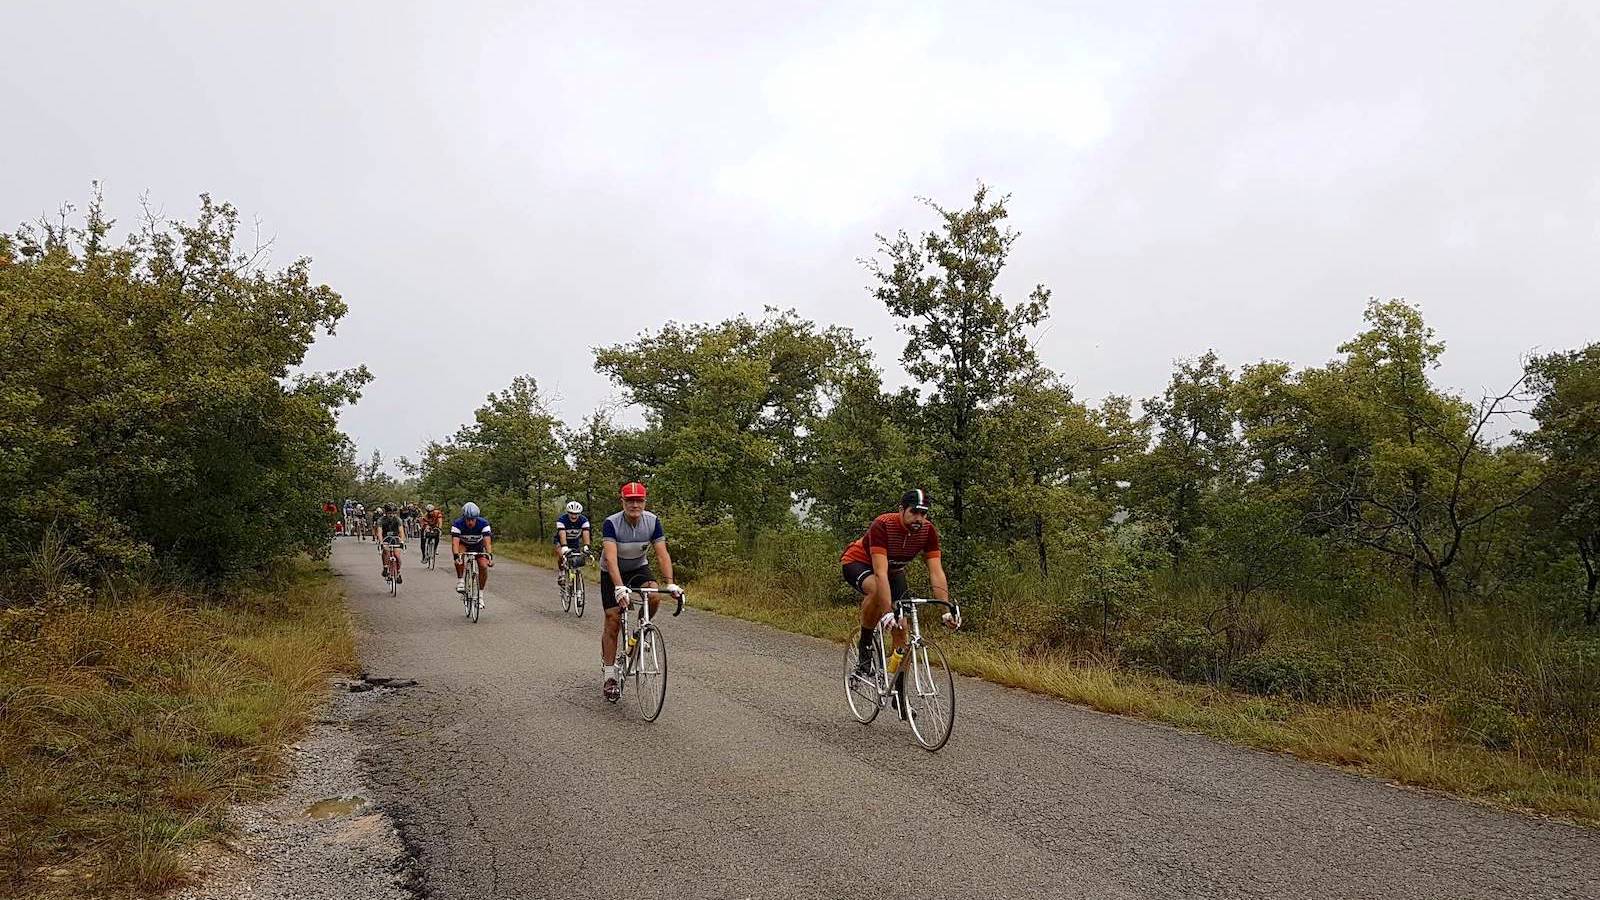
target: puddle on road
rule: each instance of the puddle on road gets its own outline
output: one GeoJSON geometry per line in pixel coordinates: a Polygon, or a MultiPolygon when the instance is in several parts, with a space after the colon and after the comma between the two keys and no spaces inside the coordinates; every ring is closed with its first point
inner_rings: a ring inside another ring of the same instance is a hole
{"type": "Polygon", "coordinates": [[[361,797],[326,798],[311,804],[305,811],[305,815],[313,819],[324,819],[352,814],[365,803],[361,797]]]}

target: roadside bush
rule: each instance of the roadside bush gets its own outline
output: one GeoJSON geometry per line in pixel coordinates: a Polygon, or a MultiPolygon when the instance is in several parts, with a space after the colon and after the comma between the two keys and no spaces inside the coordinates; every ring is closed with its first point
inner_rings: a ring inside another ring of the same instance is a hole
{"type": "Polygon", "coordinates": [[[1164,619],[1155,621],[1150,627],[1129,634],[1121,648],[1122,659],[1131,666],[1155,671],[1176,679],[1192,682],[1215,682],[1222,670],[1226,649],[1224,642],[1202,627],[1178,620],[1164,619]]]}
{"type": "Polygon", "coordinates": [[[1346,667],[1337,656],[1326,650],[1296,643],[1263,649],[1233,662],[1228,671],[1229,683],[1236,688],[1257,694],[1289,697],[1311,701],[1324,701],[1348,695],[1351,687],[1346,681],[1346,667]]]}

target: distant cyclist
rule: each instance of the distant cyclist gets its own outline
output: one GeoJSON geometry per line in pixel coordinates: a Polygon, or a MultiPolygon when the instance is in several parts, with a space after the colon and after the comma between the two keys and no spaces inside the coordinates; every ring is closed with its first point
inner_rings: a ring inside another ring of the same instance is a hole
{"type": "MultiPolygon", "coordinates": [[[[380,515],[372,528],[374,540],[378,542],[380,554],[380,575],[387,575],[387,554],[393,546],[403,544],[406,537],[406,531],[404,523],[396,513],[393,504],[384,505],[380,515]]],[[[401,556],[398,552],[394,554],[396,568],[395,579],[397,583],[403,583],[399,569],[401,556]]]]}
{"type": "Polygon", "coordinates": [[[555,521],[555,554],[557,565],[557,578],[558,584],[565,573],[567,553],[581,551],[586,554],[590,551],[591,535],[590,521],[583,513],[583,506],[575,500],[567,503],[564,511],[555,521]]]}
{"type": "MultiPolygon", "coordinates": [[[[677,594],[682,592],[673,582],[673,570],[662,523],[654,513],[644,510],[647,493],[643,483],[631,482],[622,487],[623,510],[608,517],[603,524],[603,557],[600,582],[602,603],[605,613],[601,644],[601,657],[603,673],[603,696],[612,702],[620,697],[621,690],[615,665],[618,635],[623,609],[631,600],[631,590],[644,587],[655,588],[657,584],[646,554],[653,547],[669,592],[677,594]]],[[[650,614],[655,615],[659,602],[659,595],[650,595],[650,614]]]]}
{"type": "Polygon", "coordinates": [[[493,566],[492,551],[492,531],[489,521],[483,517],[476,503],[466,502],[462,508],[462,516],[454,521],[451,526],[454,563],[458,578],[456,589],[458,593],[465,593],[465,553],[472,551],[484,553],[483,565],[478,566],[479,608],[486,607],[484,590],[488,580],[488,569],[493,566]]]}
{"type": "Polygon", "coordinates": [[[437,553],[437,546],[440,538],[444,520],[444,512],[430,503],[426,505],[421,522],[421,535],[424,543],[432,542],[432,553],[437,553]]]}
{"type": "MultiPolygon", "coordinates": [[[[909,595],[905,569],[919,554],[926,560],[934,599],[949,601],[947,578],[942,567],[939,533],[929,517],[930,506],[926,493],[914,488],[903,495],[898,512],[886,513],[875,518],[861,538],[851,543],[841,557],[842,574],[845,581],[863,596],[860,625],[858,674],[869,675],[873,664],[872,640],[877,623],[892,611],[892,603],[909,595]]],[[[904,644],[905,636],[901,630],[893,629],[893,645],[896,650],[904,644]]],[[[947,624],[958,627],[959,620],[947,620],[947,624]]]]}

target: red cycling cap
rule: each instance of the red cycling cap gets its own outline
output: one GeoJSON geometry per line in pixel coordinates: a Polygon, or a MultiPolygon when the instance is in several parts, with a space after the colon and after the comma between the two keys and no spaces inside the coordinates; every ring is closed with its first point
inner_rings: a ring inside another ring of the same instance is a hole
{"type": "Polygon", "coordinates": [[[642,499],[646,498],[647,494],[645,486],[639,482],[631,482],[624,485],[621,490],[621,498],[626,499],[637,498],[642,499]]]}

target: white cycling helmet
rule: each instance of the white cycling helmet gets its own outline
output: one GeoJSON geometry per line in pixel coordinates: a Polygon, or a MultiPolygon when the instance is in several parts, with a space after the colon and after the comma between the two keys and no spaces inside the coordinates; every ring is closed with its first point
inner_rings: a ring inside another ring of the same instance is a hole
{"type": "Polygon", "coordinates": [[[480,515],[480,509],[474,502],[466,502],[462,509],[463,514],[466,518],[477,519],[480,515]]]}
{"type": "Polygon", "coordinates": [[[565,508],[567,513],[571,515],[577,515],[582,513],[583,508],[581,504],[574,500],[567,503],[565,508]]]}

